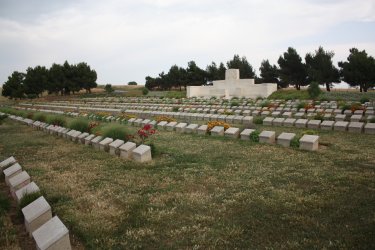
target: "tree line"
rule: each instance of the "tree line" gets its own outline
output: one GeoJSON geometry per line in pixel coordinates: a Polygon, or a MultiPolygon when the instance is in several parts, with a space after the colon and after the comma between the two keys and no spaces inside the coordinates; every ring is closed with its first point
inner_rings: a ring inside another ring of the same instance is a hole
{"type": "Polygon", "coordinates": [[[22,98],[36,98],[41,96],[44,91],[48,91],[49,94],[55,93],[57,96],[58,94],[65,95],[69,95],[84,89],[89,93],[91,93],[91,89],[97,86],[96,79],[97,81],[97,74],[95,70],[91,69],[87,63],[83,62],[76,64],[69,64],[66,60],[63,65],[54,63],[49,69],[44,66],[37,66],[33,68],[31,67],[27,68],[26,73],[14,71],[2,87],[2,95],[13,99],[22,98]]]}
{"type": "Polygon", "coordinates": [[[186,88],[187,85],[198,86],[209,84],[215,80],[221,80],[225,78],[225,70],[231,68],[235,68],[240,70],[240,78],[254,78],[256,83],[277,83],[278,88],[284,88],[289,86],[293,86],[298,90],[303,86],[307,86],[313,82],[324,85],[329,92],[333,83],[346,82],[352,87],[359,87],[360,91],[367,92],[368,89],[375,87],[375,61],[373,57],[368,55],[365,50],[360,51],[356,48],[351,48],[347,61],[338,63],[338,68],[334,65],[332,59],[335,53],[331,51],[325,51],[321,46],[313,53],[307,53],[303,62],[301,57],[294,48],[290,47],[278,58],[277,65],[271,65],[269,60],[263,60],[260,67],[260,77],[257,76],[252,66],[245,57],[241,57],[236,55],[224,65],[224,63],[217,64],[213,62],[204,69],[201,68],[193,61],[188,62],[187,68],[180,67],[176,65],[171,66],[167,73],[162,72],[156,77],[146,76],[146,88],[153,90],[169,90],[173,88],[186,88]]]}

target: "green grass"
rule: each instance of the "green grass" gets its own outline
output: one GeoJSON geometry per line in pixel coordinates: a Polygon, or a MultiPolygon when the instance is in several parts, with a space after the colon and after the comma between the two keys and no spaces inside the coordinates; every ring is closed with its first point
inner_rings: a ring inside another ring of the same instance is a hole
{"type": "Polygon", "coordinates": [[[85,118],[77,118],[70,120],[68,123],[68,127],[71,129],[76,130],[82,132],[89,132],[89,120],[85,118]]]}
{"type": "Polygon", "coordinates": [[[129,131],[124,125],[116,124],[108,124],[101,127],[100,132],[101,135],[103,135],[103,137],[107,137],[111,138],[115,140],[118,139],[126,141],[128,136],[130,135],[129,131]]]}
{"type": "MultiPolygon", "coordinates": [[[[68,227],[73,236],[79,238],[88,249],[123,249],[134,248],[157,249],[184,249],[188,248],[211,249],[276,249],[285,248],[310,249],[314,248],[375,249],[373,238],[375,231],[374,213],[375,209],[375,159],[374,155],[375,141],[373,135],[355,134],[325,131],[319,131],[322,146],[318,152],[309,152],[273,145],[267,145],[254,142],[159,131],[153,140],[160,154],[151,163],[141,164],[114,157],[106,153],[34,130],[29,127],[6,119],[0,127],[0,159],[13,154],[41,189],[53,210],[68,227]]],[[[302,134],[304,129],[280,128],[257,125],[258,130],[264,129],[302,134]]]]}

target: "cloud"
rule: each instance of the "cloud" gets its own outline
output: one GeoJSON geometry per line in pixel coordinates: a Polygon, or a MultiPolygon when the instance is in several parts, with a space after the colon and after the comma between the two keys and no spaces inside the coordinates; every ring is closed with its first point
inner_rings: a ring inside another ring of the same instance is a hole
{"type": "MultiPolygon", "coordinates": [[[[255,0],[249,1],[241,0],[233,2],[221,0],[156,0],[122,1],[118,0],[90,1],[69,1],[64,5],[59,1],[49,8],[45,2],[38,5],[43,7],[40,13],[36,12],[26,20],[17,15],[17,5],[8,8],[9,15],[0,15],[0,52],[3,56],[0,60],[0,80],[4,81],[13,70],[25,70],[26,66],[44,65],[49,66],[54,62],[61,63],[66,59],[73,64],[84,60],[97,70],[100,83],[125,83],[132,80],[143,82],[146,75],[155,75],[162,71],[167,71],[173,63],[184,67],[189,60],[194,60],[202,67],[213,61],[220,62],[229,60],[235,53],[246,56],[257,69],[262,59],[268,58],[271,62],[276,63],[278,56],[284,52],[288,46],[295,46],[298,51],[304,51],[306,47],[315,49],[320,45],[328,44],[331,50],[342,49],[343,43],[335,38],[334,28],[347,23],[375,22],[375,3],[371,0],[356,1],[352,0],[337,1],[287,0],[282,2],[274,0],[266,1],[255,0]],[[309,38],[319,38],[319,44],[309,42],[309,38]],[[321,35],[328,33],[330,38],[321,35]]],[[[374,37],[370,40],[358,40],[357,45],[366,45],[360,49],[374,51],[374,37]]],[[[23,2],[24,9],[31,3],[23,2]]]]}

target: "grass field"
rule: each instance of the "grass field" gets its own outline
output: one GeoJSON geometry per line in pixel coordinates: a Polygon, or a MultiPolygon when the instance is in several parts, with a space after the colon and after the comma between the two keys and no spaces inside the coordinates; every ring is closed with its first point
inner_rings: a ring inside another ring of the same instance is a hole
{"type": "MultiPolygon", "coordinates": [[[[14,122],[8,119],[0,127],[0,159],[14,155],[42,190],[53,209],[76,237],[89,249],[182,249],[186,248],[205,249],[249,249],[259,248],[280,249],[329,248],[374,249],[375,217],[375,137],[370,135],[320,131],[322,147],[318,152],[307,152],[293,149],[223,138],[213,138],[159,131],[154,139],[158,152],[151,163],[143,164],[123,160],[105,153],[55,137],[14,122]]],[[[301,129],[257,126],[261,129],[301,133],[301,129]]]]}

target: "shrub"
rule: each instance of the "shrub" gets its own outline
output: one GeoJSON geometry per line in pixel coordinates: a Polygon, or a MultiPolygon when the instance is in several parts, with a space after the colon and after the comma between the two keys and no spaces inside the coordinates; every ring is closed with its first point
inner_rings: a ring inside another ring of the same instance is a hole
{"type": "Polygon", "coordinates": [[[260,131],[256,130],[254,131],[250,134],[250,141],[255,142],[259,142],[259,139],[260,131]]]}
{"type": "Polygon", "coordinates": [[[172,110],[174,112],[178,112],[179,108],[180,107],[173,107],[172,110]]]}
{"type": "Polygon", "coordinates": [[[364,96],[360,98],[360,103],[363,104],[370,101],[370,99],[366,96],[364,96]]]}
{"type": "Polygon", "coordinates": [[[343,114],[345,110],[348,110],[352,107],[350,105],[346,104],[344,104],[341,108],[343,114]]]}
{"type": "Polygon", "coordinates": [[[304,106],[308,105],[304,102],[302,102],[298,104],[297,107],[298,110],[304,108],[306,107],[304,106]]]}
{"type": "Polygon", "coordinates": [[[373,117],[367,122],[371,123],[375,123],[375,117],[373,117]]]}
{"type": "Polygon", "coordinates": [[[176,120],[174,118],[167,116],[158,116],[155,118],[158,123],[162,121],[171,122],[175,122],[176,120]]]}
{"type": "Polygon", "coordinates": [[[305,135],[315,135],[318,133],[316,131],[312,130],[306,130],[302,132],[302,136],[305,135]]]}
{"type": "Polygon", "coordinates": [[[27,193],[21,198],[20,203],[19,205],[21,209],[28,205],[37,199],[41,196],[41,193],[39,192],[34,192],[32,193],[27,193]]]}
{"type": "Polygon", "coordinates": [[[324,120],[324,116],[323,113],[318,113],[314,116],[314,120],[319,120],[323,121],[324,120]]]}
{"type": "Polygon", "coordinates": [[[259,105],[262,107],[268,107],[270,104],[271,103],[267,100],[265,100],[259,105]]]}
{"type": "Polygon", "coordinates": [[[35,113],[33,117],[34,119],[34,120],[42,122],[46,122],[47,118],[47,117],[45,113],[37,112],[39,113],[35,113]]]}
{"type": "Polygon", "coordinates": [[[224,127],[224,130],[226,130],[231,126],[227,123],[222,121],[209,121],[207,124],[207,132],[210,132],[212,129],[213,128],[216,126],[220,126],[224,127]]]}
{"type": "Polygon", "coordinates": [[[57,126],[61,126],[62,127],[66,126],[66,120],[64,116],[58,115],[52,115],[47,117],[47,123],[57,126]]]}
{"type": "Polygon", "coordinates": [[[10,207],[11,207],[10,200],[6,197],[1,194],[0,195],[0,215],[4,214],[5,212],[9,211],[10,207]]]}
{"type": "Polygon", "coordinates": [[[254,117],[253,123],[256,124],[260,125],[263,124],[263,118],[260,116],[256,116],[258,117],[254,117]]]}
{"type": "Polygon", "coordinates": [[[231,107],[235,106],[239,106],[239,102],[237,101],[232,101],[231,103],[231,107]]]}
{"type": "Polygon", "coordinates": [[[78,118],[71,121],[68,126],[71,130],[72,129],[82,132],[89,132],[89,121],[86,119],[82,118],[78,118]]]}
{"type": "Polygon", "coordinates": [[[2,124],[3,120],[7,118],[9,116],[7,115],[3,114],[5,115],[0,115],[0,126],[2,124]]]}
{"type": "Polygon", "coordinates": [[[33,119],[34,114],[32,113],[27,113],[26,118],[31,119],[33,119]]]}
{"type": "Polygon", "coordinates": [[[309,86],[307,90],[308,93],[310,98],[315,100],[322,92],[320,88],[318,83],[316,82],[312,82],[309,86]]]}
{"type": "Polygon", "coordinates": [[[146,95],[150,92],[149,91],[145,86],[142,90],[142,94],[145,95],[146,95]]]}
{"type": "Polygon", "coordinates": [[[300,136],[296,136],[291,140],[290,145],[290,147],[295,148],[299,148],[300,144],[299,140],[300,140],[301,137],[300,136]]]}
{"type": "Polygon", "coordinates": [[[103,137],[108,137],[113,139],[116,140],[116,139],[127,140],[127,139],[130,134],[127,129],[123,125],[117,124],[110,124],[101,128],[100,130],[103,137]]]}

